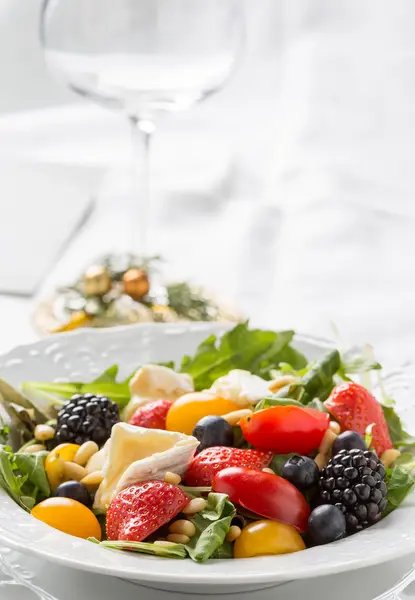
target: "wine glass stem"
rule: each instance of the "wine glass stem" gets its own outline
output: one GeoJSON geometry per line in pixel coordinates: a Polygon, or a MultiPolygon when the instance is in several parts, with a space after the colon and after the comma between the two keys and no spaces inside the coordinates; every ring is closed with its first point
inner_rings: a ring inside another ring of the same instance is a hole
{"type": "Polygon", "coordinates": [[[150,207],[150,196],[151,192],[150,183],[150,149],[152,137],[155,130],[155,126],[153,121],[130,117],[129,119],[131,127],[132,141],[132,170],[133,192],[132,251],[144,257],[148,251],[148,234],[150,207]]]}

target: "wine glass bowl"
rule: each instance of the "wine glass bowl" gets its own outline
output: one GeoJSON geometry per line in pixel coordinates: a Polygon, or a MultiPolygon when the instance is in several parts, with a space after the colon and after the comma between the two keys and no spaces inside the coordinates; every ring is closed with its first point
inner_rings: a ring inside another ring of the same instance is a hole
{"type": "Polygon", "coordinates": [[[78,93],[110,108],[121,110],[134,119],[154,120],[159,112],[169,112],[186,109],[220,89],[233,71],[243,38],[240,9],[237,0],[116,0],[55,0],[48,0],[44,3],[41,22],[41,37],[47,62],[52,72],[78,93]]]}
{"type": "Polygon", "coordinates": [[[187,109],[220,89],[232,73],[243,42],[241,0],[45,0],[42,8],[40,34],[48,65],[55,75],[64,81],[77,93],[107,107],[123,112],[130,120],[133,142],[132,190],[135,201],[132,222],[132,251],[141,254],[147,253],[147,235],[150,200],[150,172],[149,163],[150,143],[158,116],[163,113],[187,109]]]}

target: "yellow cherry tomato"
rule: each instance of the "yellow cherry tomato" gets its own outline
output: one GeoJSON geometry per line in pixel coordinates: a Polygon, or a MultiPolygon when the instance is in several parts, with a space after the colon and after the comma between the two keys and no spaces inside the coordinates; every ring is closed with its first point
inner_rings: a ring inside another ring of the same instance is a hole
{"type": "Polygon", "coordinates": [[[95,515],[84,505],[79,502],[72,499],[60,497],[52,497],[43,501],[33,508],[31,512],[32,516],[56,529],[73,536],[85,539],[89,537],[94,537],[101,540],[101,528],[95,515]]]}
{"type": "Polygon", "coordinates": [[[52,492],[64,481],[64,463],[67,461],[72,461],[76,453],[80,446],[76,444],[67,443],[63,443],[54,448],[47,457],[45,463],[45,469],[52,492]]]}
{"type": "Polygon", "coordinates": [[[307,549],[300,535],[294,527],[278,522],[266,519],[253,522],[243,529],[241,535],[236,539],[233,552],[235,558],[246,558],[255,556],[285,554],[299,551],[307,549]]]}
{"type": "Polygon", "coordinates": [[[213,394],[206,392],[193,392],[184,395],[174,402],[167,415],[166,422],[166,430],[173,431],[191,435],[194,428],[198,421],[203,417],[210,415],[221,416],[239,409],[239,405],[231,400],[225,399],[213,394]]]}

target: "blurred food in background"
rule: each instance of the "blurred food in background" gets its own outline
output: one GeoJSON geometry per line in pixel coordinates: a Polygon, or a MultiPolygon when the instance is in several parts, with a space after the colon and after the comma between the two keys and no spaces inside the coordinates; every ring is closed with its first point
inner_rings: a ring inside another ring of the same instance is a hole
{"type": "Polygon", "coordinates": [[[131,254],[110,254],[101,257],[88,266],[75,282],[65,287],[57,289],[51,297],[44,300],[36,308],[33,321],[36,330],[41,334],[69,331],[83,327],[107,327],[144,322],[209,321],[225,321],[238,322],[243,320],[242,315],[234,307],[200,287],[191,285],[185,281],[168,281],[168,277],[162,274],[164,261],[158,256],[144,258],[131,254]]]}

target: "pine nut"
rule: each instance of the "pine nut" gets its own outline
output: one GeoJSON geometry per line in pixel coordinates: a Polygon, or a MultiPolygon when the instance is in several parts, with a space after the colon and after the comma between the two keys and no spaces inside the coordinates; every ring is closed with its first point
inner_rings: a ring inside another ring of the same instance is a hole
{"type": "Polygon", "coordinates": [[[167,471],[164,476],[164,481],[167,483],[174,485],[179,485],[181,481],[181,477],[177,474],[172,472],[167,471]]]}
{"type": "Polygon", "coordinates": [[[328,429],[327,429],[324,435],[320,445],[318,451],[320,454],[329,455],[334,442],[337,437],[337,436],[330,428],[328,429]]]}
{"type": "Polygon", "coordinates": [[[229,531],[226,536],[226,540],[230,542],[234,541],[240,536],[242,531],[241,528],[235,525],[232,525],[229,530],[229,531]]]}
{"type": "Polygon", "coordinates": [[[41,441],[45,441],[49,440],[53,438],[55,434],[55,430],[51,426],[43,424],[41,424],[36,426],[34,433],[36,440],[41,441]]]}
{"type": "Polygon", "coordinates": [[[175,545],[175,543],[170,541],[164,540],[157,540],[153,543],[156,545],[163,546],[170,546],[175,545]]]}
{"type": "Polygon", "coordinates": [[[64,474],[66,479],[69,480],[80,481],[86,477],[87,473],[86,469],[72,462],[65,462],[64,467],[64,474]]]}
{"type": "Polygon", "coordinates": [[[268,389],[272,392],[276,392],[284,387],[285,387],[294,383],[295,381],[295,377],[291,376],[283,376],[279,378],[270,382],[268,389]]]}
{"type": "Polygon", "coordinates": [[[79,465],[84,467],[88,462],[91,457],[98,452],[99,448],[97,444],[93,441],[88,441],[83,444],[79,448],[74,457],[73,462],[79,465]]]}
{"type": "Polygon", "coordinates": [[[185,514],[194,514],[199,512],[206,508],[207,503],[205,499],[201,498],[194,498],[182,509],[182,513],[185,514]]]}
{"type": "Polygon", "coordinates": [[[26,453],[34,453],[44,451],[46,450],[46,447],[42,444],[34,444],[25,448],[23,452],[26,453]]]}
{"type": "Polygon", "coordinates": [[[81,479],[81,483],[83,483],[89,489],[94,489],[99,487],[103,480],[103,476],[102,472],[98,471],[93,472],[89,473],[86,476],[81,479]]]}
{"type": "Polygon", "coordinates": [[[187,544],[190,540],[190,538],[186,535],[185,535],[174,533],[167,535],[167,541],[182,544],[187,544]]]}
{"type": "Polygon", "coordinates": [[[267,467],[268,468],[264,468],[263,467],[262,472],[271,474],[275,474],[275,472],[271,469],[267,467]]]}
{"type": "Polygon", "coordinates": [[[316,463],[319,469],[320,470],[321,470],[327,466],[329,460],[328,456],[324,455],[325,454],[318,453],[315,458],[314,460],[316,463]]]}
{"type": "Polygon", "coordinates": [[[194,524],[190,521],[185,519],[181,519],[172,523],[169,528],[169,532],[174,533],[185,535],[190,538],[194,536],[196,532],[196,528],[194,524]]]}
{"type": "Polygon", "coordinates": [[[233,411],[223,416],[224,419],[232,426],[234,426],[238,424],[241,419],[248,416],[252,414],[253,411],[249,409],[240,409],[242,410],[233,411]]]}
{"type": "Polygon", "coordinates": [[[341,429],[340,424],[334,421],[331,421],[329,425],[331,430],[332,431],[337,435],[339,435],[341,431],[341,429]]]}
{"type": "Polygon", "coordinates": [[[400,455],[401,454],[399,450],[392,448],[391,449],[385,450],[382,454],[380,458],[381,461],[385,467],[390,467],[396,460],[400,455]]]}

